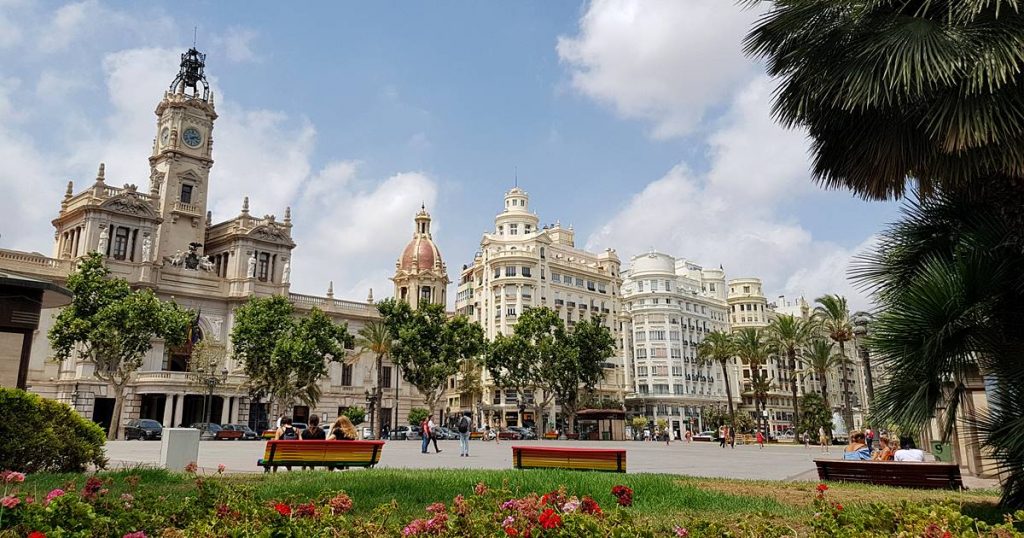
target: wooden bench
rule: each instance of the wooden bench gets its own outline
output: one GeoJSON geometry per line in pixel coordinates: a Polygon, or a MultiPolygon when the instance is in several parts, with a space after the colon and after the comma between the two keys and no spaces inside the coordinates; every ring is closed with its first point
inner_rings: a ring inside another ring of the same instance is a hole
{"type": "Polygon", "coordinates": [[[856,461],[815,459],[819,478],[825,480],[868,483],[882,485],[929,489],[963,489],[963,482],[959,467],[952,463],[935,463],[856,461]]]}
{"type": "Polygon", "coordinates": [[[576,448],[562,447],[518,446],[512,446],[513,466],[518,469],[545,468],[604,471],[626,473],[626,449],[576,448]]]}
{"type": "Polygon", "coordinates": [[[350,467],[372,467],[379,462],[385,441],[314,441],[292,440],[272,440],[267,442],[264,457],[258,460],[258,464],[267,472],[280,466],[301,466],[324,467],[331,469],[344,469],[350,467]]]}

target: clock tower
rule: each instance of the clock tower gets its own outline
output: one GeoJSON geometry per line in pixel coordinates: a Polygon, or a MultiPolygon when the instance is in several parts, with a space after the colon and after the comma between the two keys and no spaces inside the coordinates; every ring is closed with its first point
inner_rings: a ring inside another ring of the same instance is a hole
{"type": "Polygon", "coordinates": [[[158,212],[163,220],[157,233],[155,260],[160,260],[179,251],[188,252],[190,243],[204,243],[207,224],[208,179],[212,165],[212,136],[213,124],[217,117],[214,106],[214,100],[204,73],[205,55],[192,48],[181,56],[180,71],[154,112],[158,118],[156,136],[150,161],[150,194],[158,200],[158,212]]]}

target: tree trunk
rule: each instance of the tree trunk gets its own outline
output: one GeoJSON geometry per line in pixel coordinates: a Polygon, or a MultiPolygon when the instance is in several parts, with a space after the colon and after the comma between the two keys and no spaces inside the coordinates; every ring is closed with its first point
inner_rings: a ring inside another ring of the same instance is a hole
{"type": "Polygon", "coordinates": [[[793,399],[792,403],[793,409],[793,413],[792,424],[794,435],[796,434],[797,425],[799,413],[796,362],[796,352],[795,348],[789,348],[789,363],[792,377],[791,379],[792,395],[793,399]]]}
{"type": "Polygon", "coordinates": [[[840,339],[839,343],[840,349],[840,353],[844,361],[841,365],[842,369],[842,391],[844,406],[843,420],[847,433],[851,431],[853,426],[852,413],[852,408],[850,403],[847,370],[845,362],[848,358],[845,354],[845,348],[844,341],[840,339]]]}
{"type": "Polygon", "coordinates": [[[730,428],[735,432],[735,421],[734,406],[731,394],[731,383],[730,383],[726,361],[722,361],[723,374],[726,390],[728,403],[730,428]]]}
{"type": "Polygon", "coordinates": [[[821,376],[822,397],[825,409],[828,411],[831,420],[832,409],[829,403],[828,394],[827,387],[828,389],[827,375],[827,371],[818,374],[821,376]]]}
{"type": "Polygon", "coordinates": [[[124,385],[118,384],[113,384],[115,400],[109,431],[107,438],[109,440],[117,440],[120,431],[121,415],[123,407],[124,393],[124,385]]]}
{"type": "MultiPolygon", "coordinates": [[[[382,409],[382,370],[383,354],[378,354],[376,358],[376,385],[374,388],[375,401],[377,409],[382,409]]],[[[381,429],[379,425],[383,423],[383,417],[381,412],[374,416],[371,412],[372,417],[371,422],[371,431],[374,439],[380,439],[380,435],[381,429]]]]}

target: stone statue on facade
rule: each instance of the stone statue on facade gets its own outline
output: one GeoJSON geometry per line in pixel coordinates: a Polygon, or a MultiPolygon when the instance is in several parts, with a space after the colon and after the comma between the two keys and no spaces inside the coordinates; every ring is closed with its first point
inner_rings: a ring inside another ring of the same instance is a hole
{"type": "Polygon", "coordinates": [[[151,257],[152,241],[151,236],[145,234],[142,244],[142,262],[147,263],[151,261],[151,257]]]}
{"type": "Polygon", "coordinates": [[[97,250],[100,254],[105,256],[107,248],[109,238],[108,227],[103,227],[100,234],[98,243],[97,250]]]}
{"type": "Polygon", "coordinates": [[[249,258],[248,257],[247,276],[249,278],[255,278],[256,272],[256,262],[257,264],[255,252],[251,252],[249,258]]]}
{"type": "Polygon", "coordinates": [[[215,265],[211,260],[209,256],[204,255],[200,259],[199,265],[200,269],[210,272],[214,271],[215,265]]]}
{"type": "Polygon", "coordinates": [[[171,265],[176,267],[182,265],[184,258],[184,253],[180,250],[176,250],[175,254],[167,258],[171,265]]]}
{"type": "Polygon", "coordinates": [[[198,248],[202,246],[202,244],[197,242],[191,242],[189,245],[189,250],[184,259],[184,264],[186,269],[194,270],[198,270],[200,266],[200,257],[198,253],[198,248]]]}
{"type": "Polygon", "coordinates": [[[290,284],[290,270],[291,272],[290,264],[290,260],[286,260],[283,266],[282,279],[282,283],[286,284],[290,284]]]}

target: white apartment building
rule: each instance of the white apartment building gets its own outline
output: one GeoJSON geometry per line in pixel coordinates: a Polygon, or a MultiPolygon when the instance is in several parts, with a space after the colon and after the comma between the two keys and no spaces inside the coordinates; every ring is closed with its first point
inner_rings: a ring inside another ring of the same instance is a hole
{"type": "MultiPolygon", "coordinates": [[[[460,276],[455,303],[456,313],[465,315],[481,325],[487,338],[492,339],[498,334],[511,334],[519,315],[529,308],[546,306],[556,311],[570,329],[581,320],[603,315],[618,342],[618,328],[615,320],[619,314],[620,260],[613,249],[595,254],[575,247],[573,226],[564,227],[559,223],[541,226],[539,217],[529,210],[529,195],[516,186],[504,194],[504,206],[496,217],[493,231],[484,234],[472,264],[464,266],[460,276]]],[[[547,427],[553,425],[554,405],[542,411],[533,407],[539,396],[528,392],[520,398],[515,390],[495,386],[486,373],[483,377],[485,388],[483,402],[473,402],[457,392],[454,380],[448,396],[448,405],[451,410],[472,410],[480,412],[490,423],[506,425],[541,424],[547,427]]],[[[623,395],[622,367],[614,358],[607,364],[605,382],[598,386],[598,394],[621,400],[623,395]]]]}
{"type": "MultiPolygon", "coordinates": [[[[725,276],[722,269],[706,269],[689,261],[653,251],[632,258],[623,283],[622,345],[627,384],[631,392],[626,399],[627,409],[631,414],[646,416],[649,420],[666,419],[674,434],[680,435],[687,430],[698,432],[704,429],[702,408],[726,404],[727,396],[721,366],[717,364],[701,364],[697,356],[697,347],[708,333],[715,331],[728,331],[730,326],[725,276]]],[[[734,400],[740,401],[737,368],[733,365],[730,375],[734,400]]]]}

